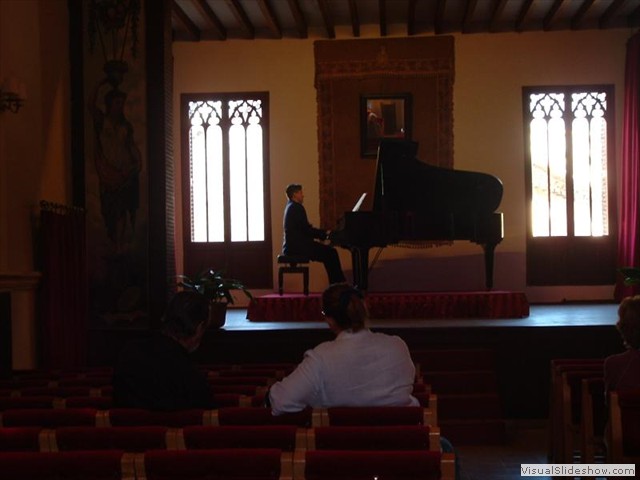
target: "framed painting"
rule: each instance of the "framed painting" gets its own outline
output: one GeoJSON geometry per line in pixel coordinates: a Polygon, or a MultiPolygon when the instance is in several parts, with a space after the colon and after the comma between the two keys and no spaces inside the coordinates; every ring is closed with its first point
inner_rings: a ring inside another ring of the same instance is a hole
{"type": "Polygon", "coordinates": [[[361,126],[360,130],[361,144],[361,157],[376,157],[379,143],[382,138],[411,139],[411,95],[407,93],[401,94],[363,94],[360,98],[360,116],[361,126]]]}

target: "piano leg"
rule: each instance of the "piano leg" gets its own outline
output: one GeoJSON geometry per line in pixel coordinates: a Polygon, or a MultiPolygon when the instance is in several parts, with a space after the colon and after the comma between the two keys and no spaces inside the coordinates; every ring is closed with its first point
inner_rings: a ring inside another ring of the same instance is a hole
{"type": "Polygon", "coordinates": [[[487,290],[491,290],[493,287],[494,253],[497,243],[486,243],[482,245],[484,251],[485,267],[485,282],[487,290]]]}
{"type": "Polygon", "coordinates": [[[354,286],[360,290],[365,291],[368,289],[368,269],[369,247],[351,247],[353,275],[354,286]]]}

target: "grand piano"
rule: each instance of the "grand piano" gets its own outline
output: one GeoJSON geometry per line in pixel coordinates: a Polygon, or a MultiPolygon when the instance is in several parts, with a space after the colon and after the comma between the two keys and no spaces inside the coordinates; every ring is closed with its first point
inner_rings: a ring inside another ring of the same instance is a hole
{"type": "Polygon", "coordinates": [[[503,192],[502,182],[495,176],[478,172],[455,170],[428,165],[416,158],[418,143],[410,140],[381,140],[378,151],[373,210],[365,211],[346,212],[330,236],[331,244],[351,250],[354,284],[362,290],[368,290],[369,260],[370,248],[413,242],[467,240],[482,245],[484,255],[486,288],[490,290],[493,286],[494,249],[503,240],[503,214],[495,211],[500,204],[503,192]]]}

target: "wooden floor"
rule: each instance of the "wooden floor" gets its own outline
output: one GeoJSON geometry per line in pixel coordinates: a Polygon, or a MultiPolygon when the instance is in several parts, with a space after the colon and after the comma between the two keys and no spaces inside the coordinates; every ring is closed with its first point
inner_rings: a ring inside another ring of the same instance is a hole
{"type": "MultiPolygon", "coordinates": [[[[371,319],[370,324],[372,328],[428,328],[450,328],[454,327],[471,328],[501,328],[516,327],[520,328],[537,327],[572,327],[595,326],[614,326],[617,320],[617,304],[598,303],[596,304],[574,304],[530,305],[530,317],[509,319],[451,319],[407,320],[403,319],[381,320],[371,319]]],[[[246,317],[247,309],[229,309],[227,313],[227,321],[224,329],[231,331],[275,330],[313,329],[325,329],[326,325],[321,322],[251,322],[246,317]]]]}

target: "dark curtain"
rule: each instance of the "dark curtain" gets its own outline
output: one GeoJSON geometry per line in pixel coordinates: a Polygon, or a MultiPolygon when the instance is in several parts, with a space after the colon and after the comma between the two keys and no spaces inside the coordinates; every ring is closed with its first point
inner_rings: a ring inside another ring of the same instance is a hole
{"type": "MultiPolygon", "coordinates": [[[[639,241],[640,227],[640,184],[640,90],[640,32],[628,40],[626,54],[622,148],[621,204],[618,251],[618,267],[624,267],[629,266],[640,267],[639,241]]],[[[615,299],[619,301],[626,296],[637,293],[637,287],[628,287],[624,285],[622,277],[618,275],[615,291],[615,299]]]]}
{"type": "Polygon", "coordinates": [[[86,365],[87,353],[87,271],[85,225],[85,210],[78,208],[64,206],[42,201],[41,206],[41,229],[40,234],[42,270],[41,309],[41,343],[42,365],[48,368],[66,368],[86,365]]]}

